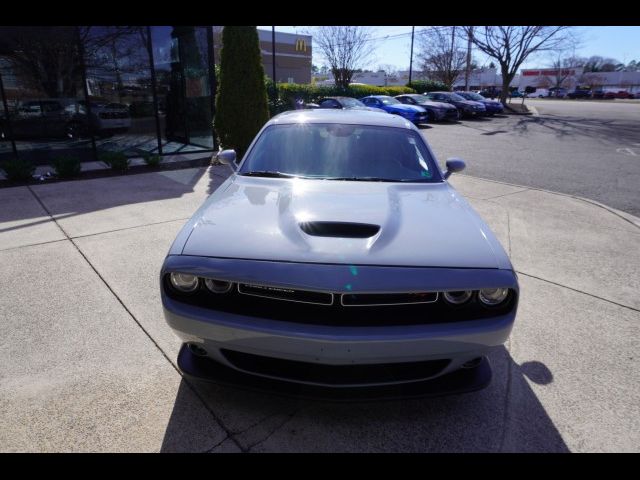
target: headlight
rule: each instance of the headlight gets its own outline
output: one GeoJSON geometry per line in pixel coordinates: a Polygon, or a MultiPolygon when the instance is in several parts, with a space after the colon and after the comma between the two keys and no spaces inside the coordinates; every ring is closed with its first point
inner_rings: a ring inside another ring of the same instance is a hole
{"type": "Polygon", "coordinates": [[[456,305],[460,305],[464,303],[470,299],[472,295],[472,291],[454,291],[450,292],[444,292],[444,297],[447,302],[456,305]]]}
{"type": "Polygon", "coordinates": [[[230,291],[234,283],[225,281],[212,279],[205,279],[204,282],[207,289],[214,293],[221,294],[226,293],[230,291]]]}
{"type": "Polygon", "coordinates": [[[199,280],[197,276],[189,274],[179,273],[170,273],[170,280],[173,287],[179,291],[187,293],[195,291],[199,285],[199,280]]]}
{"type": "Polygon", "coordinates": [[[486,305],[493,306],[497,305],[501,303],[507,298],[508,294],[508,288],[491,288],[489,289],[483,289],[479,291],[478,297],[481,302],[486,305]]]}

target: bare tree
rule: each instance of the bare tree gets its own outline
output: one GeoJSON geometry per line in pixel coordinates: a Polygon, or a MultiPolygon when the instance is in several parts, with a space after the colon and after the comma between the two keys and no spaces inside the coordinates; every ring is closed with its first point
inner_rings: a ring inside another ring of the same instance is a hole
{"type": "Polygon", "coordinates": [[[588,86],[592,90],[596,90],[603,85],[603,79],[595,72],[584,72],[578,79],[579,85],[584,86],[588,86]]]}
{"type": "Polygon", "coordinates": [[[573,82],[572,81],[575,74],[575,69],[584,65],[584,60],[571,54],[571,55],[566,56],[561,52],[556,55],[554,60],[551,62],[551,66],[556,73],[548,77],[551,83],[550,87],[559,88],[569,88],[573,82]]]}
{"type": "MultiPolygon", "coordinates": [[[[502,76],[502,89],[500,97],[501,102],[505,104],[509,91],[509,86],[523,62],[533,53],[552,50],[565,49],[574,45],[577,41],[570,27],[566,26],[485,26],[481,27],[474,27],[472,39],[473,44],[483,52],[497,61],[500,67],[502,76]]],[[[469,35],[469,27],[462,27],[469,35]]]]}
{"type": "Polygon", "coordinates": [[[356,71],[371,62],[371,57],[376,48],[373,42],[372,30],[368,27],[356,26],[321,26],[316,28],[313,34],[314,46],[319,49],[331,69],[336,85],[345,88],[351,83],[353,75],[356,71]]]}
{"type": "Polygon", "coordinates": [[[419,40],[419,48],[422,52],[418,54],[418,59],[421,63],[421,67],[426,77],[442,82],[451,89],[453,85],[466,67],[467,57],[465,49],[460,43],[460,33],[462,33],[461,27],[431,27],[420,33],[419,40]]]}
{"type": "Polygon", "coordinates": [[[8,62],[12,70],[20,79],[20,85],[37,95],[44,94],[50,97],[73,96],[80,95],[82,86],[80,49],[79,42],[83,44],[85,65],[90,74],[106,69],[115,72],[116,82],[122,88],[122,74],[139,71],[144,63],[137,58],[139,54],[146,55],[146,50],[138,45],[145,46],[144,27],[79,27],[47,26],[45,27],[0,27],[0,53],[8,62]]]}
{"type": "Polygon", "coordinates": [[[621,63],[617,60],[612,58],[607,58],[599,56],[592,56],[585,60],[584,67],[584,72],[611,72],[616,71],[616,67],[621,63]]]}

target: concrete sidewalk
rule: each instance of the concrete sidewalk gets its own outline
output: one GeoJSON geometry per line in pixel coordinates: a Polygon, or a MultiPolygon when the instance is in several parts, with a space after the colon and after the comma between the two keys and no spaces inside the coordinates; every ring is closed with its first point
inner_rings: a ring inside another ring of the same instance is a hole
{"type": "Polygon", "coordinates": [[[0,375],[0,451],[450,451],[640,451],[640,374],[635,364],[640,342],[640,229],[637,219],[570,196],[457,175],[451,181],[494,230],[510,255],[519,274],[521,299],[516,325],[508,344],[491,355],[495,378],[486,390],[461,396],[387,403],[346,405],[301,401],[183,380],[175,365],[179,342],[166,325],[161,310],[157,274],[176,232],[229,172],[225,167],[212,167],[4,189],[0,189],[0,354],[3,369],[0,375]]]}

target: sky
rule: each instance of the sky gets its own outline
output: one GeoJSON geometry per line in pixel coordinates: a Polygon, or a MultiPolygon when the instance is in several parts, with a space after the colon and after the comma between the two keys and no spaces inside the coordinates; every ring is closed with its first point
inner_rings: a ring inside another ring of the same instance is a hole
{"type": "MultiPolygon", "coordinates": [[[[594,55],[614,58],[626,64],[632,60],[640,61],[640,26],[583,26],[574,28],[580,40],[580,45],[575,54],[584,58],[594,55]]],[[[381,39],[376,41],[377,47],[374,57],[364,68],[371,69],[376,69],[380,66],[389,65],[401,70],[408,70],[411,40],[411,26],[378,26],[372,28],[374,37],[381,39]]],[[[552,61],[548,52],[531,56],[520,68],[537,68],[548,67],[552,61]]],[[[292,33],[304,33],[314,27],[302,26],[276,26],[276,31],[292,33]]],[[[475,49],[471,52],[479,65],[488,65],[491,59],[481,52],[475,49]]],[[[313,63],[318,66],[322,65],[322,60],[318,54],[314,52],[313,63]]],[[[417,42],[414,42],[414,66],[416,61],[417,42]]],[[[257,28],[270,30],[272,26],[260,26],[257,28]]],[[[417,31],[425,27],[415,27],[417,31]]]]}

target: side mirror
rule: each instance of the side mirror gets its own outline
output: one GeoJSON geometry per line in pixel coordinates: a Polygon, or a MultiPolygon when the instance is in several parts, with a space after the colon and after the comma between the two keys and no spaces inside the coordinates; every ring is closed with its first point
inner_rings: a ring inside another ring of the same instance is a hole
{"type": "Polygon", "coordinates": [[[228,150],[223,150],[218,153],[216,158],[220,163],[228,166],[235,172],[237,167],[235,162],[236,160],[236,154],[235,150],[231,149],[226,149],[228,150]]]}
{"type": "Polygon", "coordinates": [[[455,158],[450,158],[446,160],[446,164],[447,170],[444,174],[444,178],[446,179],[450,177],[452,173],[460,172],[460,171],[464,170],[466,166],[465,162],[461,159],[453,157],[455,158]]]}

